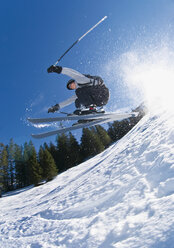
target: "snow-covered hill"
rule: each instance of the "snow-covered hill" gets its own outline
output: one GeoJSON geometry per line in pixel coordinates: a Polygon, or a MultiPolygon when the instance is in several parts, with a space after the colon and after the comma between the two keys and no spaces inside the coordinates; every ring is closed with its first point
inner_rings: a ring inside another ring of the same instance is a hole
{"type": "Polygon", "coordinates": [[[0,199],[0,247],[15,247],[50,248],[54,247],[69,248],[76,248],[80,247],[85,248],[109,248],[113,247],[120,248],[170,248],[174,247],[174,115],[164,112],[159,114],[147,114],[125,137],[102,153],[80,165],[65,172],[52,181],[39,187],[29,189],[20,193],[4,197],[0,199]]]}

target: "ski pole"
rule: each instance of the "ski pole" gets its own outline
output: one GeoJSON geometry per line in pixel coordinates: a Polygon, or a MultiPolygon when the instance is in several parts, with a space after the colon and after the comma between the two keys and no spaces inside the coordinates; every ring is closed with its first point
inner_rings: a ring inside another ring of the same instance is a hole
{"type": "Polygon", "coordinates": [[[65,52],[56,62],[54,65],[58,64],[61,59],[69,52],[72,48],[73,47],[79,42],[81,41],[79,40],[81,40],[90,32],[94,29],[108,17],[106,16],[104,17],[97,23],[84,34],[71,45],[65,52]]]}

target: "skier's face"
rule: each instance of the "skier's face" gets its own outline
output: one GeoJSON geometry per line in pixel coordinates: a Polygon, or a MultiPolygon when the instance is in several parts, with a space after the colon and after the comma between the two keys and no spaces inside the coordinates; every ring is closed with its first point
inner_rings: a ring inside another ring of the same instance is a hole
{"type": "Polygon", "coordinates": [[[72,82],[69,86],[72,90],[75,90],[77,87],[76,82],[72,82]]]}

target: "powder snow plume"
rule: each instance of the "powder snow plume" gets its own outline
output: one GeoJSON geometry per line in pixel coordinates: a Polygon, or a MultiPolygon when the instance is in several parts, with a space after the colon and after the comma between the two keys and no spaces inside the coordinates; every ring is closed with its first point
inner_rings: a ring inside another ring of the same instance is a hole
{"type": "Polygon", "coordinates": [[[138,103],[139,102],[145,101],[150,111],[157,111],[158,108],[165,110],[173,111],[174,105],[174,99],[173,95],[174,89],[174,50],[170,49],[168,45],[161,45],[161,46],[153,48],[133,49],[126,52],[121,55],[117,58],[110,61],[108,68],[112,68],[113,72],[113,76],[117,77],[121,81],[124,86],[126,90],[126,95],[138,103]]]}
{"type": "Polygon", "coordinates": [[[157,49],[152,51],[147,51],[147,53],[138,52],[134,51],[127,53],[122,56],[123,62],[122,67],[123,76],[124,80],[128,87],[134,89],[134,88],[138,89],[143,96],[145,101],[146,101],[150,110],[153,109],[154,104],[159,107],[161,107],[167,110],[169,109],[173,109],[174,103],[173,93],[174,87],[174,51],[172,51],[167,47],[162,47],[161,49],[157,49]]]}

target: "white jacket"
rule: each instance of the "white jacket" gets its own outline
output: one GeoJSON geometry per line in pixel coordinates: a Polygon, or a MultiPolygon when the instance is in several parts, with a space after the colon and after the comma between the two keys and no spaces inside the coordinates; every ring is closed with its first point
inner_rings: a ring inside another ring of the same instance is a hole
{"type": "MultiPolygon", "coordinates": [[[[62,68],[61,74],[67,75],[68,76],[75,80],[77,82],[77,86],[79,84],[83,85],[84,84],[90,83],[90,79],[77,71],[74,70],[69,68],[63,67],[62,68]]],[[[60,103],[59,104],[60,108],[62,108],[71,104],[76,100],[77,96],[75,95],[73,95],[73,96],[64,101],[60,103]]]]}

